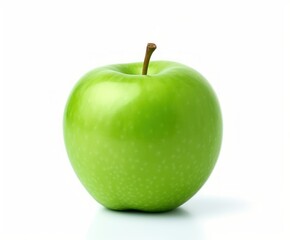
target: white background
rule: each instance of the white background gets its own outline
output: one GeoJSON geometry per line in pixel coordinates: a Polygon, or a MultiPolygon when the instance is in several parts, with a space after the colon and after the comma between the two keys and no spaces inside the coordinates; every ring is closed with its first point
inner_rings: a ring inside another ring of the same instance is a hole
{"type": "Polygon", "coordinates": [[[285,226],[289,225],[289,197],[286,183],[289,178],[289,109],[289,81],[290,31],[289,2],[278,0],[206,0],[188,1],[184,0],[164,1],[151,0],[143,1],[132,0],[72,1],[7,0],[1,2],[1,155],[1,206],[0,239],[152,239],[193,239],[197,240],[226,239],[286,239],[289,234],[285,226]],[[62,118],[65,102],[72,87],[83,74],[98,66],[109,64],[142,61],[146,43],[153,41],[159,46],[151,59],[172,60],[186,64],[198,70],[210,81],[220,99],[224,122],[224,136],[222,149],[216,168],[207,183],[196,196],[176,211],[163,214],[119,213],[106,210],[92,199],[79,182],[71,167],[65,151],[62,135],[62,118]]]}

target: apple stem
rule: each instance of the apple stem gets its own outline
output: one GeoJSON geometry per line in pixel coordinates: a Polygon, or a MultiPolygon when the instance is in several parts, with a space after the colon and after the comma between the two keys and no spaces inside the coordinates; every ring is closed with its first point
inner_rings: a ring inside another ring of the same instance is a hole
{"type": "Polygon", "coordinates": [[[157,47],[156,44],[152,43],[148,43],[147,45],[146,52],[143,64],[142,75],[147,75],[148,68],[150,59],[152,54],[157,47]]]}

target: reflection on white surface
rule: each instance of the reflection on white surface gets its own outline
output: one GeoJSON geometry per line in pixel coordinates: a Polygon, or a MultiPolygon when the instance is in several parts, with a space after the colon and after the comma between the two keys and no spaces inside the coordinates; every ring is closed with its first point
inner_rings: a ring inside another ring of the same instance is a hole
{"type": "Polygon", "coordinates": [[[147,239],[161,239],[165,237],[167,239],[176,239],[177,234],[182,239],[190,239],[193,234],[199,239],[203,239],[201,227],[194,223],[194,218],[191,213],[182,208],[166,213],[152,213],[130,212],[117,212],[108,210],[103,208],[99,210],[89,230],[87,240],[100,239],[105,239],[109,240],[114,239],[136,239],[140,240],[147,239]]]}
{"type": "Polygon", "coordinates": [[[104,208],[99,209],[88,231],[87,240],[105,239],[109,240],[114,239],[170,239],[180,239],[184,240],[191,239],[200,240],[207,239],[204,224],[209,218],[222,217],[229,214],[234,214],[243,210],[247,206],[243,203],[234,201],[230,199],[208,198],[195,198],[185,205],[173,211],[164,213],[125,212],[112,211],[104,208]]]}

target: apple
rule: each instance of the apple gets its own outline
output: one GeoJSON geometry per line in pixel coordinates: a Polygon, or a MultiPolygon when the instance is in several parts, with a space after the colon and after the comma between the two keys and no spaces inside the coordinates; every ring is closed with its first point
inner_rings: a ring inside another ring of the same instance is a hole
{"type": "Polygon", "coordinates": [[[64,136],[67,152],[74,171],[88,192],[101,204],[107,208],[115,210],[136,210],[150,212],[158,212],[171,210],[181,205],[191,198],[202,186],[208,178],[214,167],[219,154],[222,138],[222,123],[221,112],[217,97],[207,80],[200,74],[191,68],[179,63],[168,61],[153,61],[149,63],[150,57],[157,45],[148,44],[144,62],[140,63],[118,64],[97,68],[84,75],[73,89],[67,102],[64,114],[64,136]]]}

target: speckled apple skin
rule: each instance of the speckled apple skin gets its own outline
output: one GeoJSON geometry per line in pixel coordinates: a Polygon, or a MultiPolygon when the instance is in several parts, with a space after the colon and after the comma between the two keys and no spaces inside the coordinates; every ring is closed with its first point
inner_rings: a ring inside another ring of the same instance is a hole
{"type": "Polygon", "coordinates": [[[140,75],[142,68],[142,63],[112,65],[95,69],[82,77],[73,90],[66,105],[64,116],[64,133],[65,143],[69,158],[74,169],[81,182],[92,196],[105,207],[116,210],[126,210],[130,209],[153,212],[168,211],[180,206],[194,195],[206,181],[213,169],[217,160],[221,145],[222,135],[222,123],[220,107],[216,95],[207,81],[196,71],[179,63],[163,61],[150,62],[148,75],[140,75]]]}

